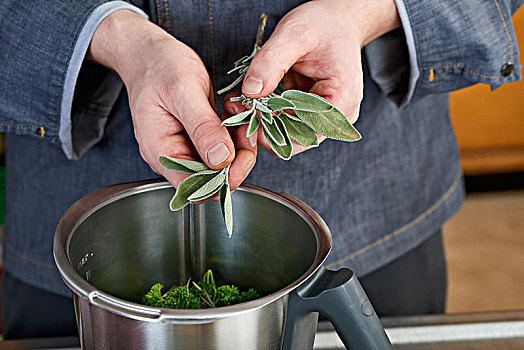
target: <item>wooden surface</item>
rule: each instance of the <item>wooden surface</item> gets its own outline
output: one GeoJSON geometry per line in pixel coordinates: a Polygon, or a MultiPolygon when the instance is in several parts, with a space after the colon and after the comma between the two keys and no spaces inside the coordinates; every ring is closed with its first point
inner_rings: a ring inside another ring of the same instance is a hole
{"type": "MultiPolygon", "coordinates": [[[[457,137],[460,150],[462,167],[465,174],[472,175],[524,171],[524,81],[503,85],[493,93],[488,85],[477,85],[452,93],[450,100],[450,115],[457,137]]],[[[514,24],[519,42],[519,50],[522,58],[524,55],[524,10],[520,9],[514,16],[514,24]]]]}
{"type": "Polygon", "coordinates": [[[448,268],[448,297],[446,311],[450,313],[524,309],[524,190],[506,191],[468,194],[462,209],[443,227],[445,250],[448,268]]]}

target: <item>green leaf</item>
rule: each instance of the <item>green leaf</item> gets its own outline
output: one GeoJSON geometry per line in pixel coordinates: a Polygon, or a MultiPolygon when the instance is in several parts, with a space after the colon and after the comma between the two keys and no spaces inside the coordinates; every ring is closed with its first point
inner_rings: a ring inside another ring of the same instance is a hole
{"type": "Polygon", "coordinates": [[[286,144],[282,146],[276,144],[272,139],[267,133],[265,128],[263,128],[264,135],[269,144],[274,152],[284,160],[289,160],[291,157],[293,149],[290,138],[285,130],[285,127],[283,123],[280,119],[274,118],[275,123],[280,124],[279,128],[284,130],[284,137],[286,141],[286,144]]]}
{"type": "Polygon", "coordinates": [[[315,131],[329,138],[350,142],[360,140],[361,136],[359,133],[341,112],[334,107],[331,111],[315,113],[311,112],[296,110],[295,112],[300,119],[315,131]]]}
{"type": "Polygon", "coordinates": [[[286,113],[281,113],[276,117],[281,119],[285,126],[288,134],[290,138],[294,140],[301,145],[306,147],[315,146],[319,145],[318,138],[314,130],[309,127],[305,123],[297,121],[288,117],[286,113]]]}
{"type": "Polygon", "coordinates": [[[232,203],[229,183],[226,182],[221,188],[219,193],[219,197],[222,214],[223,218],[229,237],[231,237],[233,232],[233,222],[232,203]]]}
{"type": "Polygon", "coordinates": [[[225,173],[221,172],[210,180],[197,190],[191,194],[188,198],[188,200],[193,202],[203,200],[212,196],[218,191],[220,187],[224,184],[226,177],[225,173]]]}
{"type": "Polygon", "coordinates": [[[282,93],[282,97],[292,102],[295,106],[294,110],[298,110],[312,112],[325,112],[329,111],[334,108],[329,102],[319,96],[315,94],[304,92],[297,90],[287,90],[282,93]]]}
{"type": "Polygon", "coordinates": [[[258,112],[260,113],[262,120],[263,120],[270,124],[274,123],[273,122],[273,118],[271,114],[272,113],[268,113],[260,111],[258,112]]]}
{"type": "Polygon", "coordinates": [[[250,119],[250,115],[255,111],[253,110],[248,110],[235,115],[226,119],[222,122],[222,125],[229,126],[236,126],[241,125],[247,123],[250,119]]]}
{"type": "Polygon", "coordinates": [[[292,109],[296,108],[295,104],[288,100],[284,98],[280,97],[271,97],[267,102],[267,106],[270,110],[275,111],[280,111],[286,109],[292,109]]]}
{"type": "Polygon", "coordinates": [[[179,184],[173,197],[170,202],[170,208],[173,212],[181,209],[186,206],[190,202],[187,198],[196,191],[203,186],[214,177],[217,171],[203,171],[192,175],[185,179],[179,184]]]}
{"type": "Polygon", "coordinates": [[[304,123],[298,116],[284,112],[279,113],[282,114],[283,114],[287,117],[291,119],[299,122],[304,123]]]}
{"type": "Polygon", "coordinates": [[[270,113],[273,111],[271,110],[258,100],[254,99],[253,102],[254,103],[257,110],[261,112],[270,113]]]}
{"type": "Polygon", "coordinates": [[[246,137],[250,137],[258,128],[260,124],[260,120],[258,118],[257,113],[253,113],[247,129],[246,136],[246,137]]]}
{"type": "Polygon", "coordinates": [[[286,140],[281,129],[278,127],[276,123],[269,124],[264,120],[262,120],[262,126],[265,132],[265,134],[269,135],[272,140],[275,144],[279,146],[283,146],[286,145],[286,140]]]}
{"type": "Polygon", "coordinates": [[[168,169],[188,174],[193,174],[197,172],[209,169],[205,164],[200,162],[183,159],[179,159],[165,156],[160,156],[158,160],[161,165],[168,169]]]}

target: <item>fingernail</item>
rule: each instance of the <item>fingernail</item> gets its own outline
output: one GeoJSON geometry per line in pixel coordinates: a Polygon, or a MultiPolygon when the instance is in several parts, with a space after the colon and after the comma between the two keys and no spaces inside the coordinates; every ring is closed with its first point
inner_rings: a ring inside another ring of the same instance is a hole
{"type": "Polygon", "coordinates": [[[257,135],[258,134],[254,133],[252,135],[248,137],[249,142],[251,146],[251,147],[255,148],[257,144],[257,135]]]}
{"type": "Polygon", "coordinates": [[[229,157],[230,153],[229,149],[227,147],[224,143],[219,143],[209,148],[209,149],[207,153],[208,161],[212,166],[216,166],[222,163],[229,157]]]}
{"type": "Polygon", "coordinates": [[[261,79],[257,77],[249,76],[248,76],[242,87],[243,92],[247,94],[254,94],[252,95],[258,94],[262,91],[263,87],[263,83],[261,79]]]}
{"type": "Polygon", "coordinates": [[[244,173],[245,171],[245,176],[247,176],[253,167],[254,164],[256,160],[256,158],[255,156],[252,160],[247,163],[246,167],[244,173]]]}

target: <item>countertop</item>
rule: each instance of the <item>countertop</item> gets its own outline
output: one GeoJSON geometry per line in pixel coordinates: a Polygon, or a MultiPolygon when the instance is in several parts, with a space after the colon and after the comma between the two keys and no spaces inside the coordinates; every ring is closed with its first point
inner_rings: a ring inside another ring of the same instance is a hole
{"type": "MultiPolygon", "coordinates": [[[[452,314],[385,318],[381,320],[395,349],[412,350],[440,349],[445,350],[473,350],[501,349],[510,350],[524,349],[524,310],[516,311],[484,313],[452,314]]],[[[16,340],[0,342],[0,349],[11,350],[36,349],[71,350],[80,350],[78,338],[74,337],[16,340]]],[[[314,350],[330,350],[345,349],[328,320],[319,322],[314,350]]]]}

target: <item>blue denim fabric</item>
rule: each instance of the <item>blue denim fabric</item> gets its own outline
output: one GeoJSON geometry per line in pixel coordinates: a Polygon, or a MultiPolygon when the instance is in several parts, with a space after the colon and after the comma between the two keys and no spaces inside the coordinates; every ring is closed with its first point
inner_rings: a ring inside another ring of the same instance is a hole
{"type": "MultiPolygon", "coordinates": [[[[364,98],[357,126],[364,139],[352,144],[329,141],[286,162],[261,152],[248,182],[277,191],[284,191],[302,199],[320,213],[332,230],[333,248],[329,261],[330,267],[349,266],[360,275],[368,274],[400,256],[434,233],[460,206],[463,194],[456,144],[448,117],[447,92],[478,81],[495,85],[519,79],[520,72],[501,78],[486,78],[481,75],[500,74],[500,64],[512,59],[518,69],[516,47],[510,17],[518,2],[489,0],[452,3],[404,0],[416,53],[416,63],[405,50],[400,56],[393,51],[385,59],[401,58],[402,74],[377,75],[369,53],[363,56],[364,78],[364,98]],[[411,82],[413,69],[419,70],[419,78],[411,82]],[[396,77],[390,83],[379,77],[396,77]],[[497,3],[503,16],[494,8],[497,3]]],[[[134,137],[125,93],[121,94],[114,105],[98,106],[95,99],[103,95],[103,80],[110,79],[107,71],[89,63],[84,65],[78,79],[72,109],[73,133],[79,137],[100,131],[82,125],[98,125],[86,119],[109,117],[97,142],[78,160],[68,160],[62,150],[58,134],[65,75],[79,34],[93,11],[107,1],[34,1],[30,3],[6,0],[0,3],[0,65],[5,68],[0,73],[0,130],[13,131],[7,138],[7,158],[8,174],[5,237],[5,267],[14,276],[26,282],[68,296],[69,292],[60,280],[51,255],[54,230],[60,216],[76,199],[101,186],[156,176],[140,158],[134,137]]],[[[152,20],[189,45],[201,56],[209,72],[215,88],[226,86],[232,79],[226,73],[235,59],[250,51],[255,38],[259,13],[269,13],[268,34],[272,31],[283,14],[300,4],[299,0],[279,1],[262,0],[254,2],[236,0],[200,2],[143,0],[132,2],[142,7],[152,20]]],[[[395,69],[397,65],[378,65],[395,69]]],[[[402,41],[402,31],[395,34],[402,41]]]]}
{"type": "MultiPolygon", "coordinates": [[[[93,108],[99,111],[113,105],[118,97],[123,86],[122,82],[117,75],[106,70],[105,78],[100,84],[98,89],[89,96],[97,101],[94,107],[94,100],[86,104],[91,107],[78,110],[72,118],[73,99],[75,88],[84,59],[94,32],[102,20],[110,14],[116,11],[125,9],[133,11],[147,18],[146,14],[138,8],[123,1],[111,1],[97,7],[86,20],[73,48],[64,80],[63,95],[61,101],[59,136],[63,151],[69,159],[77,159],[87,151],[90,147],[101,139],[107,118],[90,118],[88,109],[93,108]]],[[[82,86],[80,80],[78,86],[82,86]]]]}

